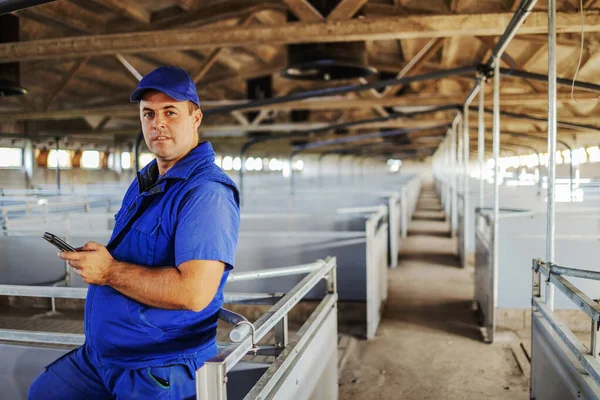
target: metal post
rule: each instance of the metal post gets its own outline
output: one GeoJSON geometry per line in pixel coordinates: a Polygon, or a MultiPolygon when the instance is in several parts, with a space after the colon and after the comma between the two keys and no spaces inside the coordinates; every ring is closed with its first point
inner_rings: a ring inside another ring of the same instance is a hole
{"type": "MultiPolygon", "coordinates": [[[[532,271],[532,295],[533,299],[539,299],[541,296],[541,273],[537,266],[538,260],[533,260],[532,271]]],[[[530,356],[530,360],[533,360],[533,354],[535,346],[532,346],[530,356]]],[[[530,366],[530,376],[533,376],[533,364],[531,361],[530,366]]],[[[532,391],[532,380],[530,380],[530,399],[534,398],[531,393],[532,391]]],[[[533,323],[532,323],[530,333],[531,337],[533,337],[533,323]]],[[[533,322],[533,313],[537,310],[532,306],[532,322],[533,322]]]]}
{"type": "Polygon", "coordinates": [[[322,175],[323,177],[322,170],[322,161],[324,157],[324,153],[323,153],[319,155],[318,162],[318,186],[321,187],[322,187],[323,182],[322,175]]]}
{"type": "MultiPolygon", "coordinates": [[[[494,284],[493,303],[495,308],[497,303],[498,292],[497,288],[498,282],[499,239],[499,176],[500,168],[499,163],[500,141],[500,75],[499,71],[500,57],[495,59],[494,68],[493,104],[493,145],[494,167],[494,182],[493,195],[494,199],[493,208],[493,260],[492,264],[494,284]]],[[[494,320],[492,325],[495,329],[496,324],[495,322],[496,312],[493,315],[494,320]]],[[[493,330],[491,334],[493,337],[493,330]]]]}
{"type": "Polygon", "coordinates": [[[569,146],[570,164],[570,179],[569,186],[570,190],[569,190],[571,202],[573,199],[573,189],[574,171],[573,156],[573,152],[571,148],[569,146]]]}
{"type": "Polygon", "coordinates": [[[599,338],[600,331],[599,333],[599,324],[596,320],[595,322],[592,318],[591,323],[591,330],[590,351],[591,355],[597,360],[599,360],[600,358],[599,350],[598,348],[600,336],[599,338]]]}
{"type": "MultiPolygon", "coordinates": [[[[555,201],[554,196],[555,174],[556,171],[555,162],[557,135],[557,124],[556,107],[557,103],[556,80],[556,28],[555,24],[556,18],[556,0],[549,0],[548,3],[548,148],[547,217],[546,260],[549,266],[554,260],[555,224],[554,205],[555,201]]],[[[554,312],[554,288],[548,276],[546,291],[546,303],[550,310],[554,312]]]]}
{"type": "Polygon", "coordinates": [[[536,152],[538,163],[538,172],[539,170],[538,179],[538,191],[537,195],[540,196],[541,196],[542,186],[542,166],[541,161],[540,154],[536,152]]]}
{"type": "Polygon", "coordinates": [[[284,348],[288,345],[289,341],[288,318],[288,314],[286,314],[277,324],[274,329],[275,345],[280,348],[284,348]]]}
{"type": "Polygon", "coordinates": [[[60,139],[61,138],[57,137],[55,138],[56,142],[56,146],[57,160],[56,171],[57,191],[60,192],[61,188],[61,183],[60,162],[60,139]]]}
{"type": "Polygon", "coordinates": [[[208,361],[200,369],[196,371],[196,400],[226,400],[227,396],[226,384],[227,380],[225,364],[212,362],[208,361]]]}
{"type": "Polygon", "coordinates": [[[483,175],[485,167],[485,119],[484,121],[485,114],[484,109],[485,107],[484,102],[485,84],[485,80],[481,80],[481,88],[479,94],[478,126],[478,155],[480,172],[479,193],[479,207],[482,208],[484,207],[484,183],[483,175]]]}
{"type": "Polygon", "coordinates": [[[452,174],[452,197],[450,209],[451,213],[451,232],[453,238],[456,233],[458,214],[457,215],[458,193],[458,185],[457,181],[458,177],[457,170],[457,120],[456,118],[451,129],[451,156],[450,161],[451,165],[450,170],[452,174]]]}
{"type": "Polygon", "coordinates": [[[238,186],[240,197],[240,206],[242,206],[244,202],[244,183],[245,161],[244,148],[243,146],[239,156],[241,161],[241,164],[239,172],[239,182],[238,186]]]}
{"type": "Polygon", "coordinates": [[[136,137],[133,150],[134,152],[135,172],[139,172],[140,168],[139,162],[140,154],[140,146],[142,141],[144,140],[143,131],[140,131],[136,137]]]}
{"type": "Polygon", "coordinates": [[[463,234],[465,238],[463,241],[463,266],[467,266],[467,242],[466,237],[471,228],[469,224],[469,192],[470,188],[469,181],[470,178],[469,173],[470,138],[469,127],[469,110],[470,102],[467,102],[463,111],[463,131],[464,139],[463,137],[464,165],[464,172],[463,177],[464,181],[463,210],[463,234]]]}
{"type": "Polygon", "coordinates": [[[341,154],[339,154],[338,163],[338,172],[337,181],[338,185],[341,184],[342,178],[341,173],[342,175],[342,161],[343,155],[341,154]]]}
{"type": "Polygon", "coordinates": [[[447,181],[446,182],[446,213],[447,217],[451,222],[451,213],[452,191],[451,185],[452,173],[451,155],[452,147],[452,135],[450,129],[447,134],[447,138],[449,141],[447,141],[445,162],[446,174],[447,181]]]}
{"type": "Polygon", "coordinates": [[[295,194],[295,188],[294,175],[293,162],[293,158],[295,154],[293,151],[290,155],[289,159],[290,177],[290,194],[293,195],[295,194]]]}
{"type": "MultiPolygon", "coordinates": [[[[462,127],[463,127],[462,116],[457,125],[456,132],[458,145],[457,148],[457,165],[458,167],[456,172],[457,174],[457,189],[458,193],[464,192],[464,187],[463,176],[462,171],[464,170],[463,159],[463,153],[464,145],[462,127]]],[[[457,203],[457,228],[458,226],[458,201],[457,203]]]]}

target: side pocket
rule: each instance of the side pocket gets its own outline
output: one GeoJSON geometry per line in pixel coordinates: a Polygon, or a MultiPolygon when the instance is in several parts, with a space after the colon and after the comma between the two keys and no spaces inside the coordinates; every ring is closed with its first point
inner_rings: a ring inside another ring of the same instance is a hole
{"type": "Polygon", "coordinates": [[[129,315],[129,319],[136,325],[142,328],[153,340],[158,341],[161,339],[164,334],[164,332],[158,327],[149,322],[142,310],[142,305],[138,302],[134,300],[127,298],[127,311],[129,315]]]}
{"type": "Polygon", "coordinates": [[[158,376],[154,373],[152,371],[153,368],[149,367],[146,370],[146,372],[151,381],[157,386],[162,389],[169,389],[170,387],[170,382],[166,379],[158,376]]]}

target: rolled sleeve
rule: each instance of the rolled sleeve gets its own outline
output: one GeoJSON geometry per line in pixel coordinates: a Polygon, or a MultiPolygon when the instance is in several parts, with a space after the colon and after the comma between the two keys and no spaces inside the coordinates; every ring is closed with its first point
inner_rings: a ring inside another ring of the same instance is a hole
{"type": "Polygon", "coordinates": [[[240,213],[238,204],[235,200],[232,189],[221,185],[221,190],[212,190],[208,191],[197,188],[188,193],[182,204],[178,215],[175,236],[175,256],[176,266],[191,260],[211,260],[224,262],[228,271],[234,267],[237,246],[240,221],[240,213]]]}

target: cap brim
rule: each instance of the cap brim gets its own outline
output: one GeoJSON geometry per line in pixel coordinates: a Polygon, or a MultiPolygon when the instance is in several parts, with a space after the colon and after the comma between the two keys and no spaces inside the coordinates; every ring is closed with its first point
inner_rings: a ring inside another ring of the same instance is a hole
{"type": "Polygon", "coordinates": [[[189,99],[178,95],[177,93],[174,93],[164,88],[150,86],[150,87],[139,88],[134,91],[130,96],[130,102],[137,102],[141,100],[145,92],[149,90],[155,90],[161,92],[178,101],[189,101],[189,99]]]}

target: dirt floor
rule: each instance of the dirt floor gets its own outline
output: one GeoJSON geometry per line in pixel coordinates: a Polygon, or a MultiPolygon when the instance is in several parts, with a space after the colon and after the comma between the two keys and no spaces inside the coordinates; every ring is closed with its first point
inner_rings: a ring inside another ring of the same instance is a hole
{"type": "Polygon", "coordinates": [[[376,338],[371,341],[360,341],[355,352],[349,359],[340,377],[340,400],[411,399],[529,399],[528,381],[521,372],[509,346],[484,344],[474,314],[471,310],[473,294],[473,270],[459,268],[456,256],[456,241],[448,237],[449,224],[442,220],[443,214],[431,188],[424,188],[414,219],[409,228],[409,237],[403,241],[398,269],[390,270],[388,303],[376,338]]]}

